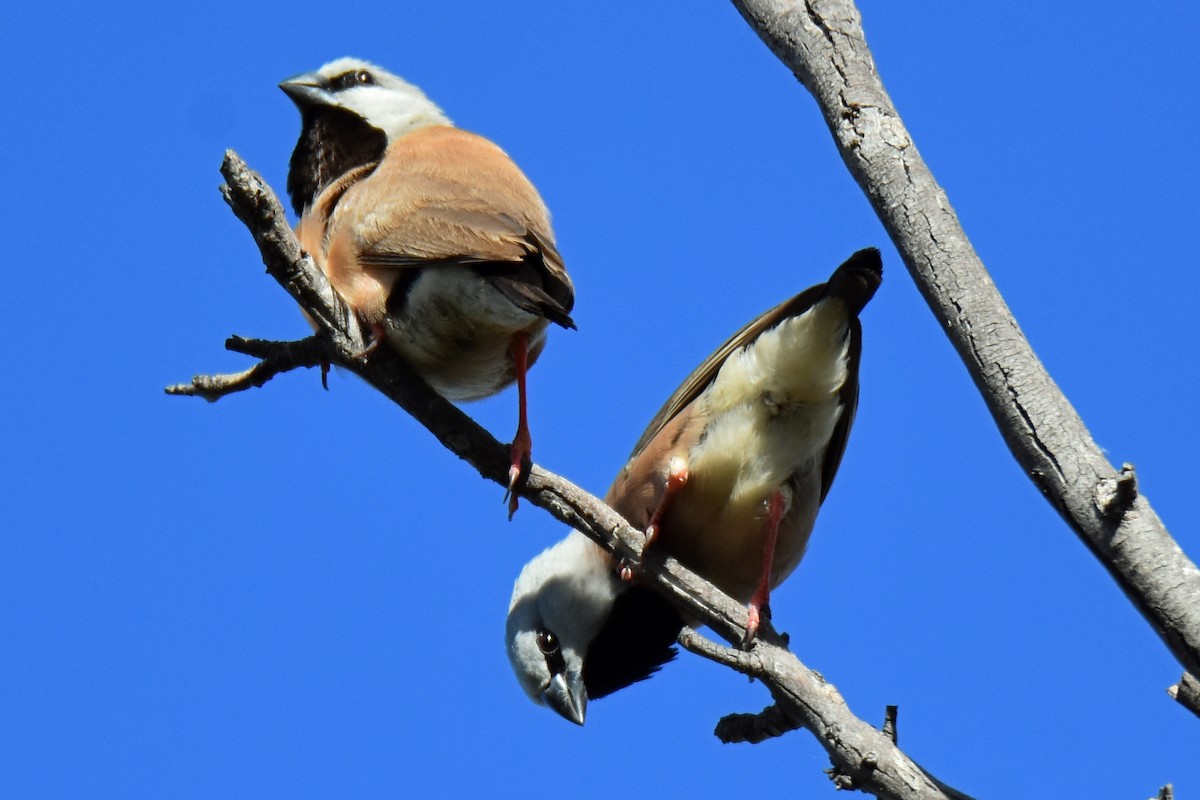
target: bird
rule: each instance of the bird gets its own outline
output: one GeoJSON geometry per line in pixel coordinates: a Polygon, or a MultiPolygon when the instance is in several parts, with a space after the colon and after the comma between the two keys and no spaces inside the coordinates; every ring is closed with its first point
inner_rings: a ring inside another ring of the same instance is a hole
{"type": "Polygon", "coordinates": [[[281,82],[280,87],[301,111],[301,132],[290,160],[287,189],[299,221],[296,236],[341,297],[371,331],[371,340],[361,355],[367,356],[382,344],[394,350],[437,392],[450,401],[469,401],[491,396],[515,382],[518,389],[518,427],[510,448],[508,492],[510,518],[517,506],[516,485],[533,448],[527,420],[526,373],[544,349],[549,323],[573,330],[574,287],[556,245],[548,209],[533,184],[501,148],[484,137],[458,128],[420,89],[375,64],[356,58],[341,58],[281,82]]]}
{"type": "MultiPolygon", "coordinates": [[[[857,408],[862,333],[858,316],[882,280],[882,260],[876,248],[857,251],[823,284],[815,285],[754,319],[725,342],[691,373],[651,421],[606,494],[606,502],[633,526],[647,532],[644,547],[659,547],[748,607],[749,624],[743,646],[749,647],[768,609],[769,593],[796,568],[840,464],[857,408]]],[[[650,677],[675,656],[674,642],[687,620],[658,593],[622,574],[622,565],[586,536],[574,530],[526,564],[515,583],[506,624],[507,653],[519,683],[530,698],[582,726],[588,702],[650,677]]]]}

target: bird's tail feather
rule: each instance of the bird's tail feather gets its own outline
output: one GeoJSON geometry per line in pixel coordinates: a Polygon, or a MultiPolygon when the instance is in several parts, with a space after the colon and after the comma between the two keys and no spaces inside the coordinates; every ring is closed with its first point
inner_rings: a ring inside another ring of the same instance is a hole
{"type": "Polygon", "coordinates": [[[857,316],[873,296],[882,281],[882,261],[878,248],[866,248],[856,252],[834,271],[825,288],[825,296],[841,298],[846,304],[852,316],[857,316]]]}

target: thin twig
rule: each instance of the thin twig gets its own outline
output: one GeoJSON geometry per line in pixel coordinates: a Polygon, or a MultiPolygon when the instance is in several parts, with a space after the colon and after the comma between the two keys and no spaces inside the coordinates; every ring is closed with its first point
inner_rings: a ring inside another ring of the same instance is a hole
{"type": "Polygon", "coordinates": [[[254,356],[262,359],[259,363],[248,369],[237,373],[194,376],[191,383],[171,385],[165,388],[166,394],[202,397],[211,403],[227,395],[253,388],[260,388],[277,375],[299,368],[308,368],[321,365],[328,360],[327,349],[323,341],[317,337],[291,342],[277,342],[232,336],[226,342],[226,348],[232,351],[254,356]]]}
{"type": "Polygon", "coordinates": [[[691,627],[685,627],[678,636],[679,644],[692,653],[733,669],[752,678],[761,676],[762,664],[754,650],[748,651],[721,645],[703,636],[691,627]]]}

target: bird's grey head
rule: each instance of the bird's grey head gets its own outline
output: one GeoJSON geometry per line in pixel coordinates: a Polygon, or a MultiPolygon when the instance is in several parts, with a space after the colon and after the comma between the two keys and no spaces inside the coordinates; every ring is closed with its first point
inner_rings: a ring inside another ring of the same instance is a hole
{"type": "Polygon", "coordinates": [[[507,650],[514,672],[523,689],[536,703],[549,706],[563,717],[582,726],[584,722],[588,697],[584,682],[584,664],[588,648],[608,617],[619,589],[619,581],[599,548],[577,532],[572,532],[567,538],[543,552],[526,565],[515,584],[506,627],[507,650]]]}
{"type": "Polygon", "coordinates": [[[316,71],[295,76],[282,82],[280,87],[302,111],[321,106],[337,108],[353,113],[372,126],[384,132],[389,142],[415,129],[431,125],[452,125],[440,108],[427,98],[421,90],[382,68],[361,59],[346,57],[329,62],[316,71]]]}

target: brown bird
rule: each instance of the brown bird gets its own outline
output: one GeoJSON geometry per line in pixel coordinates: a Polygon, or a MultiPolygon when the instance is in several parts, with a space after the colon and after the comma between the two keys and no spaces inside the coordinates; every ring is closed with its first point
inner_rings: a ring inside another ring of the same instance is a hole
{"type": "Polygon", "coordinates": [[[365,354],[384,342],[396,351],[441,395],[455,401],[485,398],[516,382],[520,417],[512,445],[509,480],[510,514],[516,509],[515,485],[532,450],[526,412],[526,372],[543,351],[549,322],[572,329],[573,287],[556,246],[547,208],[532,184],[502,149],[481,136],[458,129],[420,90],[378,66],[347,57],[279,84],[302,111],[302,132],[291,160],[288,189],[300,219],[296,235],[340,295],[374,334],[365,354]]]}
{"type": "MultiPolygon", "coordinates": [[[[722,345],[691,374],[652,420],[607,494],[606,501],[659,547],[749,606],[748,646],[756,632],[771,589],[783,581],[800,562],[818,512],[840,464],[857,406],[861,332],[858,316],[881,282],[882,266],[877,249],[856,252],[825,283],[809,289],[755,319],[722,345]]],[[[588,699],[600,697],[650,676],[675,655],[672,646],[685,620],[658,593],[618,578],[619,565],[593,541],[574,531],[531,561],[516,580],[507,625],[508,653],[519,682],[530,697],[582,725],[588,699]]]]}

